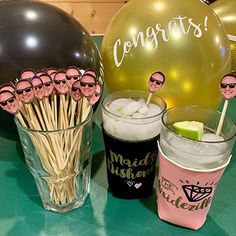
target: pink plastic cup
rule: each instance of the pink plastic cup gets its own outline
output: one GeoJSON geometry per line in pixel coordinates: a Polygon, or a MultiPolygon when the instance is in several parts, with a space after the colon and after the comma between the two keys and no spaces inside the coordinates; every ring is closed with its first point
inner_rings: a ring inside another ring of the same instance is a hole
{"type": "Polygon", "coordinates": [[[157,192],[157,209],[160,219],[164,220],[177,225],[192,229],[199,229],[205,222],[213,197],[217,185],[226,167],[230,161],[228,157],[228,161],[221,166],[213,169],[202,170],[189,168],[184,167],[171,160],[164,154],[159,145],[159,170],[157,192]]]}

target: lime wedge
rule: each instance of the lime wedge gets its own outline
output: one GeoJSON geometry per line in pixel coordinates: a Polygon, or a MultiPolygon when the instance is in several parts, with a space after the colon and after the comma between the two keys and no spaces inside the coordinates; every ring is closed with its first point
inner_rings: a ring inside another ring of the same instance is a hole
{"type": "Polygon", "coordinates": [[[195,140],[200,140],[203,133],[203,126],[204,126],[202,122],[194,121],[183,121],[181,122],[175,122],[173,125],[173,129],[174,127],[175,132],[184,137],[189,138],[195,140]]]}

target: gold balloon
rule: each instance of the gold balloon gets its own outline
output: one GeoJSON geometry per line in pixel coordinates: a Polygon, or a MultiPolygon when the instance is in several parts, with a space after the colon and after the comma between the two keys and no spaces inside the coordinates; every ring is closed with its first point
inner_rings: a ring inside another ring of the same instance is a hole
{"type": "Polygon", "coordinates": [[[230,71],[231,65],[230,44],[222,24],[212,10],[210,6],[199,0],[131,0],[113,17],[104,36],[102,47],[102,55],[105,72],[105,82],[108,88],[111,92],[125,89],[140,89],[147,90],[148,79],[153,72],[158,71],[162,71],[166,77],[166,82],[162,88],[158,93],[162,98],[166,100],[168,107],[179,105],[193,104],[197,104],[215,108],[219,105],[221,97],[219,90],[219,82],[222,76],[230,71]]]}
{"type": "Polygon", "coordinates": [[[221,21],[224,25],[230,41],[230,45],[232,57],[232,70],[235,71],[236,71],[236,0],[219,0],[214,3],[211,6],[213,10],[217,15],[220,19],[221,21]]]}

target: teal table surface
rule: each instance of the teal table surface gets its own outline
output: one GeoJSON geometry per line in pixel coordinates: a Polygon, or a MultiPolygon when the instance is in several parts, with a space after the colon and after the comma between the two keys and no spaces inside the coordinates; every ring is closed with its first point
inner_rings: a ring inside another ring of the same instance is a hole
{"type": "MultiPolygon", "coordinates": [[[[232,159],[217,187],[211,207],[206,222],[203,227],[196,231],[179,227],[168,223],[159,219],[157,215],[156,204],[156,197],[155,190],[150,197],[144,199],[124,200],[113,197],[107,190],[108,186],[106,176],[105,158],[103,142],[100,125],[101,110],[99,107],[94,117],[93,158],[91,180],[91,190],[89,195],[82,207],[64,214],[60,214],[48,211],[43,208],[36,187],[33,177],[30,173],[25,163],[22,148],[16,134],[13,138],[5,134],[5,131],[0,130],[0,235],[22,235],[26,236],[31,235],[55,235],[59,236],[64,235],[68,236],[73,235],[86,235],[90,236],[95,235],[109,235],[113,236],[118,235],[158,235],[162,236],[175,235],[199,235],[216,236],[236,235],[236,172],[236,146],[234,146],[232,159]]],[[[235,122],[236,114],[236,99],[229,104],[227,113],[235,122]]]]}

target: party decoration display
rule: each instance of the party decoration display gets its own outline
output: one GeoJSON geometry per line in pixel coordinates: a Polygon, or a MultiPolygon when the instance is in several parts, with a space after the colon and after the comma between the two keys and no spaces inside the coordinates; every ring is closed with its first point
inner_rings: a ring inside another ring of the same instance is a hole
{"type": "Polygon", "coordinates": [[[88,117],[94,104],[99,100],[100,96],[96,96],[96,101],[93,96],[98,86],[101,93],[101,85],[97,77],[93,76],[93,83],[82,81],[83,75],[74,82],[71,86],[66,83],[66,70],[62,69],[57,70],[53,80],[47,73],[47,68],[40,77],[36,76],[28,79],[19,79],[13,87],[9,86],[1,86],[0,97],[0,107],[5,111],[16,116],[22,127],[30,129],[29,134],[40,159],[42,165],[48,176],[46,180],[50,191],[51,201],[57,204],[61,205],[73,202],[76,198],[76,180],[78,173],[74,173],[79,164],[80,160],[76,152],[79,147],[74,143],[82,144],[82,134],[79,128],[77,132],[72,130],[67,132],[68,129],[82,124],[88,117]],[[85,96],[81,92],[79,97],[76,92],[88,87],[94,91],[89,90],[90,94],[85,96]],[[33,132],[36,131],[58,131],[60,135],[56,132],[33,132]],[[14,92],[11,88],[15,88],[14,92]],[[93,102],[89,101],[93,98],[93,102]]]}
{"type": "MultiPolygon", "coordinates": [[[[75,80],[72,84],[67,84],[67,77],[66,73],[72,68],[71,66],[66,70],[62,68],[58,69],[54,69],[53,76],[48,75],[46,67],[40,76],[35,75],[31,78],[25,79],[19,79],[15,82],[7,83],[0,85],[0,104],[1,108],[11,114],[16,114],[20,113],[22,116],[24,121],[22,125],[29,128],[39,130],[48,130],[65,129],[77,124],[80,119],[81,123],[86,117],[91,109],[92,105],[96,104],[100,98],[102,87],[95,70],[93,74],[89,74],[88,72],[84,72],[81,77],[77,76],[75,80]],[[75,111],[80,118],[75,122],[74,119],[75,111]]],[[[78,73],[79,69],[75,66],[73,67],[78,73]]],[[[90,68],[86,70],[91,70],[90,68]]],[[[34,74],[37,74],[33,71],[34,74]]]]}
{"type": "Polygon", "coordinates": [[[104,37],[102,45],[102,53],[105,75],[105,81],[109,90],[114,91],[126,89],[146,89],[146,78],[154,71],[162,71],[168,79],[164,88],[157,93],[167,102],[169,108],[176,105],[194,104],[198,104],[214,108],[218,106],[221,98],[218,89],[218,85],[221,78],[224,74],[229,72],[231,68],[230,44],[224,29],[223,25],[208,5],[203,2],[194,0],[134,0],[128,2],[113,18],[109,25],[104,37]]]}
{"type": "Polygon", "coordinates": [[[221,21],[224,25],[230,41],[230,45],[232,56],[232,70],[235,71],[236,71],[236,1],[234,0],[217,0],[217,1],[210,5],[213,10],[217,15],[220,19],[221,21]]]}
{"type": "MultiPolygon", "coordinates": [[[[40,1],[16,0],[9,1],[0,1],[0,20],[1,24],[0,31],[0,43],[1,47],[0,54],[0,83],[8,82],[17,78],[28,79],[35,75],[32,71],[39,76],[43,73],[40,71],[46,67],[51,73],[53,68],[67,68],[73,65],[84,70],[88,68],[94,68],[97,72],[99,80],[102,86],[103,76],[103,66],[99,52],[94,42],[84,27],[70,15],[58,8],[40,1]]],[[[0,113],[0,122],[1,126],[13,126],[14,121],[4,114],[0,113]]]]}

